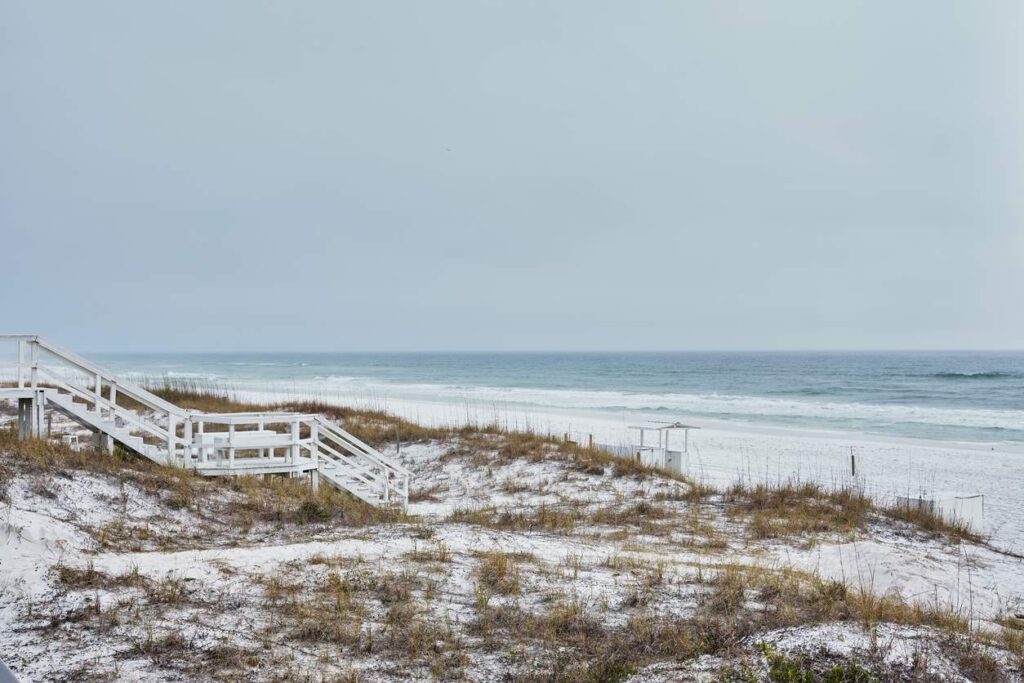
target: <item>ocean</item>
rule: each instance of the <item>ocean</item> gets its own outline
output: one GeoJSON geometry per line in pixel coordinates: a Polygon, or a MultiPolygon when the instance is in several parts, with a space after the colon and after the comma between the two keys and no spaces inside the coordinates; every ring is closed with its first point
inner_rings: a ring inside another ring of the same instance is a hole
{"type": "Polygon", "coordinates": [[[616,353],[220,353],[198,354],[89,354],[94,359],[113,370],[153,384],[167,378],[221,388],[317,397],[373,400],[386,407],[388,400],[425,401],[491,405],[512,409],[559,409],[618,415],[637,420],[712,420],[751,425],[832,430],[939,440],[992,443],[1024,443],[1024,352],[726,352],[616,353]]]}

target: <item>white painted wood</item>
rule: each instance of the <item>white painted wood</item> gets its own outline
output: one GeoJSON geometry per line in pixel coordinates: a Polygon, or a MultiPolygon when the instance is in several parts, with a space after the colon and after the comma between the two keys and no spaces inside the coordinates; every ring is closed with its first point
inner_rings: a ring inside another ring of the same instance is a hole
{"type": "Polygon", "coordinates": [[[291,423],[291,434],[292,444],[290,448],[290,456],[293,463],[297,461],[299,457],[300,425],[298,421],[296,421],[291,423]]]}
{"type": "Polygon", "coordinates": [[[45,419],[45,400],[44,391],[37,389],[34,393],[33,401],[34,413],[33,417],[34,423],[34,436],[37,438],[43,438],[45,435],[44,425],[45,419]]]}
{"type": "Polygon", "coordinates": [[[30,374],[31,388],[36,389],[38,385],[38,342],[33,342],[30,346],[30,374]]]}
{"type": "Polygon", "coordinates": [[[168,464],[174,464],[177,459],[175,443],[176,439],[176,430],[177,422],[175,414],[168,413],[167,439],[166,443],[167,457],[168,464]]]}
{"type": "Polygon", "coordinates": [[[193,452],[192,454],[193,442],[193,418],[189,415],[184,422],[183,429],[183,457],[187,463],[191,463],[193,452]]]}
{"type": "Polygon", "coordinates": [[[242,413],[214,414],[182,409],[139,387],[125,382],[90,362],[35,335],[0,335],[0,343],[17,342],[19,389],[5,389],[1,392],[19,392],[19,434],[41,436],[47,405],[62,412],[97,434],[98,443],[107,450],[116,442],[154,461],[191,467],[208,476],[281,473],[291,476],[309,475],[310,485],[318,489],[321,480],[373,505],[401,504],[403,510],[407,505],[411,472],[331,421],[314,414],[272,413],[242,413]],[[142,410],[129,409],[116,403],[120,392],[142,405],[142,410]],[[225,426],[226,431],[206,431],[206,423],[225,426]],[[102,397],[103,382],[110,387],[110,398],[102,397]],[[145,442],[139,432],[157,440],[156,444],[145,442]],[[176,425],[183,424],[183,437],[177,437],[176,425]],[[38,385],[45,374],[47,388],[38,385]],[[24,387],[27,376],[32,388],[24,387]],[[302,431],[308,431],[308,438],[301,438],[302,431]],[[227,463],[220,460],[227,450],[227,463]],[[30,354],[26,368],[25,350],[30,354]],[[166,417],[166,426],[157,417],[166,417]]]}
{"type": "Polygon", "coordinates": [[[18,351],[17,352],[17,384],[18,388],[24,388],[25,384],[25,370],[24,365],[25,361],[24,357],[26,344],[24,340],[19,339],[17,342],[18,351]]]}

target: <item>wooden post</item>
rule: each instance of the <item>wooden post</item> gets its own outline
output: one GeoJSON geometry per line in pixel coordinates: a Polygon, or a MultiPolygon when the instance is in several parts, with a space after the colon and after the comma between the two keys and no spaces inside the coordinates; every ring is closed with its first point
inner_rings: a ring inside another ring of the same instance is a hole
{"type": "Polygon", "coordinates": [[[291,435],[292,443],[290,449],[290,455],[291,463],[294,464],[298,463],[299,453],[300,430],[298,420],[293,420],[291,424],[291,435]]]}
{"type": "MultiPolygon", "coordinates": [[[[208,460],[208,452],[202,439],[200,439],[200,451],[199,458],[200,462],[205,464],[208,460]]],[[[204,429],[205,423],[201,419],[198,424],[198,434],[204,434],[204,429]]]]}
{"type": "Polygon", "coordinates": [[[102,406],[101,401],[102,397],[101,392],[102,387],[101,376],[97,373],[95,376],[95,405],[94,405],[98,418],[102,420],[102,406]]]}
{"type": "Polygon", "coordinates": [[[168,428],[167,445],[168,457],[167,464],[172,465],[176,458],[176,450],[174,442],[176,435],[176,420],[172,413],[168,412],[168,428]]]}
{"type": "Polygon", "coordinates": [[[24,388],[25,383],[24,364],[24,360],[25,340],[18,340],[18,362],[17,385],[19,389],[24,388]]]}
{"type": "Polygon", "coordinates": [[[311,441],[310,446],[310,453],[314,466],[318,467],[319,459],[319,437],[318,426],[314,421],[310,427],[310,437],[311,441]]]}
{"type": "Polygon", "coordinates": [[[185,420],[183,430],[183,436],[184,458],[187,463],[190,463],[192,458],[193,426],[192,416],[188,414],[185,420]]]}
{"type": "Polygon", "coordinates": [[[593,449],[593,434],[591,433],[592,434],[588,434],[588,447],[589,449],[593,449]]]}
{"type": "Polygon", "coordinates": [[[18,398],[18,440],[24,440],[32,437],[32,429],[31,429],[34,404],[32,398],[18,398]]]}
{"type": "Polygon", "coordinates": [[[310,440],[311,438],[310,448],[311,456],[314,467],[310,473],[310,482],[313,493],[317,493],[319,489],[319,442],[318,425],[314,421],[310,426],[310,440]]]}
{"type": "Polygon", "coordinates": [[[38,385],[38,342],[32,342],[30,350],[30,380],[32,389],[36,389],[38,385]]]}
{"type": "Polygon", "coordinates": [[[396,455],[400,453],[400,426],[397,422],[395,426],[396,428],[396,455]]]}
{"type": "Polygon", "coordinates": [[[851,476],[856,478],[855,448],[855,447],[851,445],[851,476]]]}
{"type": "Polygon", "coordinates": [[[235,426],[234,422],[230,422],[228,426],[228,464],[229,468],[233,467],[235,455],[234,439],[235,433],[235,426]]]}
{"type": "Polygon", "coordinates": [[[34,393],[33,402],[33,435],[37,438],[42,438],[43,434],[43,426],[45,407],[45,397],[44,390],[37,389],[34,393]]]}

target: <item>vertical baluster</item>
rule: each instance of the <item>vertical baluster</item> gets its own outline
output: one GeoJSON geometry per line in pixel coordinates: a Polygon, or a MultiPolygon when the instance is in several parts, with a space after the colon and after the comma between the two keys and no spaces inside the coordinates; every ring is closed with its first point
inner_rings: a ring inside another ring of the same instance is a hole
{"type": "Polygon", "coordinates": [[[191,414],[188,414],[185,419],[183,437],[184,457],[186,464],[191,464],[192,456],[193,434],[193,419],[191,414]]]}
{"type": "Polygon", "coordinates": [[[25,344],[25,340],[18,340],[18,366],[17,383],[19,389],[23,389],[25,385],[24,358],[25,344]]]}
{"type": "Polygon", "coordinates": [[[35,390],[38,388],[38,342],[32,341],[30,348],[30,376],[31,388],[35,390]]]}
{"type": "Polygon", "coordinates": [[[233,421],[229,422],[228,431],[228,465],[230,469],[234,464],[235,450],[234,444],[235,434],[235,425],[233,421]]]}
{"type": "Polygon", "coordinates": [[[299,445],[300,429],[298,420],[293,420],[291,423],[291,435],[292,443],[290,449],[290,457],[292,465],[297,464],[299,455],[299,445]]]}
{"type": "Polygon", "coordinates": [[[174,415],[168,411],[167,445],[167,464],[174,464],[176,457],[175,438],[176,440],[176,421],[174,415]]]}
{"type": "Polygon", "coordinates": [[[98,418],[102,421],[103,413],[101,401],[102,383],[100,374],[95,374],[94,383],[95,404],[94,405],[98,418]]]}
{"type": "Polygon", "coordinates": [[[311,473],[311,484],[313,492],[316,493],[319,487],[319,442],[318,425],[314,421],[310,427],[310,437],[311,435],[310,449],[313,466],[311,473]]]}
{"type": "MultiPolygon", "coordinates": [[[[204,464],[208,462],[208,451],[205,445],[205,440],[200,436],[200,462],[204,464]]],[[[202,435],[204,434],[205,424],[201,419],[198,424],[198,434],[202,435]]]]}
{"type": "Polygon", "coordinates": [[[37,438],[43,438],[43,428],[45,404],[45,395],[43,389],[38,389],[33,392],[34,396],[33,406],[34,410],[34,436],[37,438]]]}

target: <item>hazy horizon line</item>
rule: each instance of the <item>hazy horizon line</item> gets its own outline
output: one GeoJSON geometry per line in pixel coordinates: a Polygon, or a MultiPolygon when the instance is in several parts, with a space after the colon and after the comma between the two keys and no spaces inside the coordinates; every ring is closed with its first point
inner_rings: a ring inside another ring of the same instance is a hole
{"type": "Polygon", "coordinates": [[[225,350],[88,350],[85,354],[156,355],[176,354],[181,355],[278,354],[297,354],[326,355],[330,354],[389,355],[415,354],[422,355],[517,355],[570,354],[681,354],[698,353],[777,354],[798,353],[1011,353],[1024,353],[1024,348],[937,348],[920,347],[916,348],[800,348],[780,349],[734,348],[717,349],[711,348],[677,349],[449,349],[435,350],[413,349],[403,350],[397,349],[379,350],[357,349],[288,350],[276,349],[226,351],[225,350]]]}

